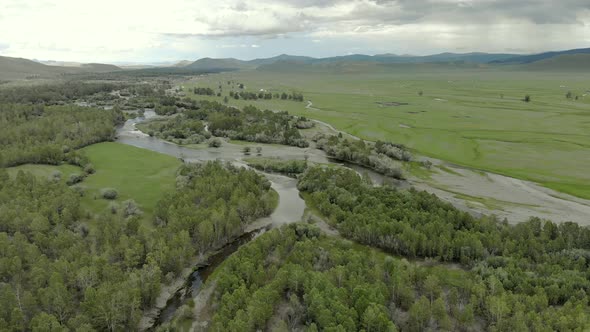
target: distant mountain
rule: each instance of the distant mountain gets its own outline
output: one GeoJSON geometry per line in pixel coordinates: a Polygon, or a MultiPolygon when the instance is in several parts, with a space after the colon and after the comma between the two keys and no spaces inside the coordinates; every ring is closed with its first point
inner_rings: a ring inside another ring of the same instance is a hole
{"type": "Polygon", "coordinates": [[[22,58],[17,58],[0,56],[0,80],[11,80],[24,79],[28,77],[46,77],[50,76],[52,77],[58,75],[63,71],[63,67],[49,66],[30,60],[22,58]]]}
{"type": "Polygon", "coordinates": [[[524,55],[512,57],[506,59],[502,59],[490,61],[490,63],[499,64],[525,64],[530,63],[563,55],[580,54],[590,54],[590,48],[585,48],[581,49],[575,49],[562,51],[558,51],[546,52],[537,54],[529,55],[524,55]]]}
{"type": "Polygon", "coordinates": [[[275,57],[258,59],[247,61],[240,60],[232,58],[224,59],[203,58],[196,61],[191,64],[183,67],[186,68],[204,70],[231,70],[250,69],[279,63],[284,64],[289,63],[312,64],[349,63],[381,63],[385,64],[404,63],[457,62],[487,63],[494,60],[501,60],[517,56],[514,54],[504,54],[470,53],[460,54],[452,53],[443,53],[427,56],[417,56],[405,55],[401,56],[393,54],[370,55],[356,54],[323,58],[316,58],[304,56],[295,56],[284,54],[275,57]]]}
{"type": "Polygon", "coordinates": [[[254,68],[257,66],[254,64],[250,64],[246,61],[244,61],[232,58],[219,59],[207,58],[203,58],[194,62],[187,66],[182,67],[184,68],[193,70],[212,71],[218,71],[223,70],[227,71],[245,69],[254,68]]]}
{"type": "Polygon", "coordinates": [[[118,71],[122,70],[123,69],[119,67],[114,65],[109,64],[95,63],[90,63],[86,64],[82,64],[80,67],[83,71],[99,73],[118,71]]]}
{"type": "Polygon", "coordinates": [[[84,71],[91,72],[99,72],[97,73],[106,72],[110,72],[115,71],[122,70],[122,68],[111,64],[93,63],[85,63],[75,62],[61,61],[50,60],[46,61],[35,61],[48,66],[60,67],[73,68],[78,68],[84,71]]]}
{"type": "Polygon", "coordinates": [[[248,64],[257,66],[270,64],[275,63],[280,61],[289,62],[311,63],[317,59],[311,57],[303,56],[294,56],[285,54],[281,54],[281,55],[270,58],[257,59],[249,61],[247,61],[248,64]]]}
{"type": "Polygon", "coordinates": [[[91,73],[89,72],[97,73],[112,72],[122,70],[119,67],[112,65],[92,63],[93,64],[85,64],[67,63],[72,66],[58,65],[56,61],[52,61],[53,65],[48,65],[38,62],[22,58],[6,57],[0,55],[0,80],[16,80],[30,78],[54,78],[64,74],[91,73]]]}
{"type": "Polygon", "coordinates": [[[522,65],[525,69],[542,71],[590,71],[590,53],[579,53],[577,54],[563,54],[537,61],[522,65]]]}
{"type": "Polygon", "coordinates": [[[185,67],[193,63],[192,61],[187,60],[184,60],[180,61],[174,64],[173,67],[185,67]]]}

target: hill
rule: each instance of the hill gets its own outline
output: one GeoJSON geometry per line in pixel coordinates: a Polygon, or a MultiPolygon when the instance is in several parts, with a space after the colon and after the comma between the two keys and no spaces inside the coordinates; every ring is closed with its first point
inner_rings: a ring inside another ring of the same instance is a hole
{"type": "Polygon", "coordinates": [[[558,51],[546,52],[537,54],[520,56],[511,57],[506,59],[490,61],[490,63],[501,64],[524,64],[531,63],[564,55],[579,54],[590,54],[590,48],[585,48],[581,49],[575,49],[562,51],[558,51]]]}
{"type": "Polygon", "coordinates": [[[304,56],[297,56],[282,54],[281,55],[269,58],[264,58],[248,61],[249,64],[258,66],[263,65],[271,64],[282,61],[285,62],[311,63],[318,59],[310,57],[304,56]]]}
{"type": "Polygon", "coordinates": [[[530,63],[524,65],[523,68],[531,70],[560,71],[590,71],[590,53],[581,53],[579,54],[564,54],[541,60],[530,63]]]}
{"type": "Polygon", "coordinates": [[[209,71],[209,70],[216,71],[222,70],[225,71],[237,70],[244,69],[255,68],[256,66],[245,61],[240,60],[232,58],[217,59],[211,58],[203,58],[198,60],[183,68],[194,70],[198,70],[209,71]]]}
{"type": "Polygon", "coordinates": [[[62,68],[55,66],[49,66],[23,58],[17,58],[0,56],[0,80],[9,80],[24,79],[28,77],[41,77],[54,76],[59,74],[62,68]]]}
{"type": "Polygon", "coordinates": [[[483,64],[497,60],[502,60],[515,57],[515,54],[464,53],[442,53],[433,55],[421,56],[386,54],[374,55],[354,54],[350,55],[321,58],[316,58],[304,56],[296,56],[284,54],[269,58],[262,58],[246,61],[231,58],[223,59],[204,58],[196,61],[189,65],[182,67],[185,68],[203,70],[231,70],[252,69],[276,64],[280,66],[291,64],[325,65],[342,64],[362,63],[385,64],[397,64],[412,63],[416,64],[425,63],[452,62],[465,62],[483,64]]]}
{"type": "MultiPolygon", "coordinates": [[[[100,73],[118,71],[122,69],[113,65],[93,63],[89,64],[79,64],[79,66],[49,65],[22,58],[6,57],[0,55],[0,80],[17,80],[31,78],[54,78],[64,74],[93,73],[100,73]]],[[[55,61],[51,63],[59,63],[55,61]]]]}
{"type": "Polygon", "coordinates": [[[194,62],[187,60],[182,60],[173,65],[173,67],[184,67],[188,66],[194,62]]]}
{"type": "Polygon", "coordinates": [[[83,71],[90,72],[100,73],[118,71],[123,69],[119,67],[114,65],[109,64],[95,63],[89,63],[87,64],[82,64],[80,67],[83,71]]]}

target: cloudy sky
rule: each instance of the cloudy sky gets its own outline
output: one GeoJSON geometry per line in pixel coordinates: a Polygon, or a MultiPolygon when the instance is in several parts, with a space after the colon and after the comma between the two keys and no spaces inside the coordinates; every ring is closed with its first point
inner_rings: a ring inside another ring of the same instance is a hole
{"type": "Polygon", "coordinates": [[[590,0],[283,0],[212,0],[0,0],[0,55],[50,60],[93,62],[150,62],[186,59],[192,60],[203,57],[234,57],[244,59],[273,56],[283,53],[321,57],[357,53],[369,54],[388,53],[422,55],[448,51],[453,52],[483,51],[488,52],[528,53],[559,49],[590,47],[590,0]]]}

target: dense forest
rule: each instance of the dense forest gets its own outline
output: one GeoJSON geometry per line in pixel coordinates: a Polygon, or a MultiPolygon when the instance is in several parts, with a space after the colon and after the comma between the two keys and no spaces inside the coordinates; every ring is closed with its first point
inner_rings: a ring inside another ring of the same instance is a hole
{"type": "Polygon", "coordinates": [[[71,157],[75,149],[98,142],[112,140],[115,135],[115,126],[122,123],[125,117],[119,110],[103,110],[69,105],[65,106],[26,105],[8,104],[0,104],[0,166],[11,166],[28,163],[58,164],[71,157]]]}
{"type": "Polygon", "coordinates": [[[474,305],[471,301],[470,287],[480,281],[472,274],[459,270],[423,267],[335,238],[327,238],[314,226],[303,224],[293,224],[265,234],[230,257],[216,273],[216,288],[210,304],[214,310],[210,331],[300,330],[309,331],[392,331],[401,330],[420,331],[428,329],[451,330],[469,330],[479,328],[479,319],[476,315],[474,305]]]}
{"type": "Polygon", "coordinates": [[[0,89],[0,103],[40,104],[41,103],[49,105],[54,104],[61,104],[73,101],[79,98],[102,93],[107,94],[115,90],[129,88],[127,84],[104,83],[89,83],[77,81],[69,81],[64,83],[45,84],[43,85],[22,86],[10,88],[4,88],[0,89]]]}
{"type": "Polygon", "coordinates": [[[361,165],[372,169],[379,173],[399,179],[404,178],[399,161],[410,161],[412,157],[410,152],[402,145],[379,141],[375,143],[369,142],[362,140],[351,140],[343,138],[341,134],[337,135],[328,135],[319,133],[313,139],[317,148],[325,151],[327,155],[335,159],[349,162],[361,165]]]}
{"type": "Polygon", "coordinates": [[[345,237],[367,245],[382,249],[390,253],[410,258],[429,258],[444,262],[458,262],[481,279],[481,283],[471,285],[470,292],[475,295],[472,301],[474,312],[486,319],[486,326],[496,326],[502,330],[517,330],[516,325],[524,322],[525,326],[539,326],[539,330],[570,330],[590,324],[590,316],[587,311],[590,288],[589,270],[590,256],[590,229],[571,222],[559,224],[535,219],[516,225],[498,221],[492,217],[484,217],[477,219],[430,194],[413,190],[401,191],[388,187],[374,187],[368,184],[352,170],[315,167],[308,170],[299,182],[299,188],[308,197],[307,202],[319,210],[345,237]]]}
{"type": "Polygon", "coordinates": [[[136,329],[142,310],[150,308],[160,291],[161,283],[170,282],[198,254],[225,243],[242,232],[242,228],[257,217],[268,215],[277,202],[267,180],[253,172],[216,163],[186,166],[179,171],[177,190],[164,197],[158,204],[153,226],[143,225],[138,217],[127,213],[123,208],[106,211],[94,220],[80,207],[80,194],[60,182],[41,179],[21,172],[12,180],[4,169],[0,170],[0,330],[17,331],[27,330],[42,331],[55,331],[66,329],[83,331],[100,330],[119,331],[136,329]]]}
{"type": "Polygon", "coordinates": [[[272,143],[303,147],[308,147],[309,143],[305,140],[297,128],[300,118],[292,116],[285,112],[262,111],[253,106],[248,106],[241,110],[223,105],[216,102],[202,101],[192,104],[188,104],[181,110],[176,99],[172,98],[164,98],[161,105],[156,111],[160,115],[180,114],[173,118],[142,126],[146,131],[152,135],[166,139],[176,139],[184,143],[198,143],[208,136],[201,121],[208,123],[208,131],[214,136],[260,143],[272,143]]]}

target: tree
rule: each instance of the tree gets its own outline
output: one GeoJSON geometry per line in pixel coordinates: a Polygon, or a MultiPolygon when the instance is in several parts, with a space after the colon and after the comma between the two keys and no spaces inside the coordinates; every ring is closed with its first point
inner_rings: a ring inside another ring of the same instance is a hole
{"type": "Polygon", "coordinates": [[[209,147],[218,148],[222,146],[222,143],[220,139],[218,138],[213,138],[209,140],[208,145],[209,147]]]}
{"type": "Polygon", "coordinates": [[[531,99],[530,95],[525,95],[524,99],[523,100],[523,101],[528,103],[529,101],[530,103],[531,99]]]}
{"type": "Polygon", "coordinates": [[[426,297],[423,296],[411,306],[409,313],[409,319],[410,323],[414,328],[415,330],[419,331],[423,331],[426,327],[430,318],[430,303],[426,297]]]}
{"type": "Polygon", "coordinates": [[[441,291],[440,283],[438,278],[436,275],[432,274],[427,277],[424,283],[424,291],[427,297],[428,297],[431,305],[435,298],[436,298],[440,295],[441,291]]]}
{"type": "Polygon", "coordinates": [[[423,96],[423,92],[421,89],[418,93],[419,96],[423,96]]]}
{"type": "Polygon", "coordinates": [[[42,312],[32,318],[30,325],[33,332],[58,332],[67,330],[58,322],[55,316],[42,312]]]}

